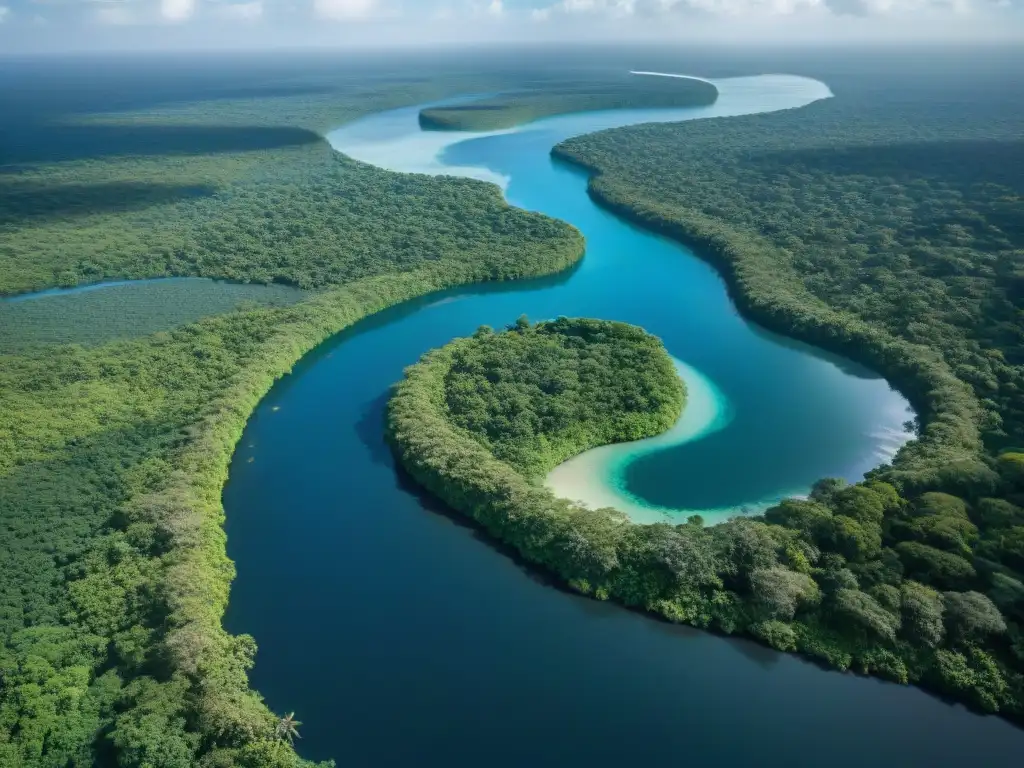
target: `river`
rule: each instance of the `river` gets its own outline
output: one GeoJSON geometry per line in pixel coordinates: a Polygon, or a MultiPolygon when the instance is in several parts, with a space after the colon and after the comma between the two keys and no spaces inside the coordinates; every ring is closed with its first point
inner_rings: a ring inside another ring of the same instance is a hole
{"type": "Polygon", "coordinates": [[[801,78],[771,77],[716,81],[723,96],[711,107],[686,110],[598,112],[549,119],[514,130],[482,135],[421,132],[414,107],[371,116],[328,136],[335,147],[359,159],[397,170],[469,175],[501,183],[510,202],[572,222],[587,236],[587,255],[577,269],[555,278],[444,292],[390,309],[349,328],[309,356],[261,402],[239,444],[224,493],[229,553],[239,569],[225,623],[231,631],[253,633],[261,649],[252,681],[275,710],[298,711],[304,756],[352,765],[598,765],[685,762],[707,765],[1007,764],[1024,746],[1024,733],[997,719],[979,717],[916,690],[821,670],[806,662],[752,645],[669,625],[551,588],[420,494],[399,476],[381,436],[387,390],[422,353],[485,324],[501,327],[525,312],[533,321],[565,314],[636,322],[663,339],[693,391],[697,426],[660,445],[640,444],[586,454],[573,472],[549,482],[580,498],[595,489],[640,520],[672,519],[697,511],[712,521],[753,511],[826,475],[858,478],[906,441],[907,402],[875,374],[756,329],[738,316],[714,270],[683,247],[634,228],[595,206],[586,195],[586,175],[550,159],[551,146],[569,136],[634,122],[733,115],[799,106],[830,95],[824,85],[801,78]]]}

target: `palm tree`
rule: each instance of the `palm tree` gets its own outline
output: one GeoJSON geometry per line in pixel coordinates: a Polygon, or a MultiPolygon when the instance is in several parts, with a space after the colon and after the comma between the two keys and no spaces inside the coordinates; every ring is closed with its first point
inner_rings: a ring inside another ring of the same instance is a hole
{"type": "Polygon", "coordinates": [[[280,739],[287,740],[289,744],[293,743],[294,738],[302,738],[296,729],[303,723],[294,719],[295,712],[291,712],[286,716],[279,719],[275,731],[275,736],[280,739]]]}

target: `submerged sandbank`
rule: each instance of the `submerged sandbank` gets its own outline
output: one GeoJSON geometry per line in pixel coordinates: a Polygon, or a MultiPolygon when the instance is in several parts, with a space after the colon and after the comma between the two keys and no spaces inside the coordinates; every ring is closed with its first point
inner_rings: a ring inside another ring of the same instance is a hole
{"type": "Polygon", "coordinates": [[[640,523],[669,522],[684,522],[689,515],[700,514],[709,522],[719,522],[740,512],[734,509],[710,510],[671,509],[652,505],[631,494],[625,485],[625,471],[629,464],[644,455],[694,441],[725,428],[733,419],[733,410],[727,398],[715,384],[698,370],[673,357],[677,370],[686,387],[686,403],[681,417],[668,431],[647,439],[603,446],[587,451],[561,464],[548,474],[545,483],[556,495],[583,503],[593,508],[612,507],[624,512],[634,521],[640,523]]]}

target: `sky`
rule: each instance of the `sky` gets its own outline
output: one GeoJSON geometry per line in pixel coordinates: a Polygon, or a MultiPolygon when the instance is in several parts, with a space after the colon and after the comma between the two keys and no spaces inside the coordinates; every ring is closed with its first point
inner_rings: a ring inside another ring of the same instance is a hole
{"type": "Polygon", "coordinates": [[[793,43],[1014,40],[1024,41],[1024,0],[0,0],[0,53],[196,48],[207,49],[325,47],[351,48],[465,43],[567,41],[793,43]]]}

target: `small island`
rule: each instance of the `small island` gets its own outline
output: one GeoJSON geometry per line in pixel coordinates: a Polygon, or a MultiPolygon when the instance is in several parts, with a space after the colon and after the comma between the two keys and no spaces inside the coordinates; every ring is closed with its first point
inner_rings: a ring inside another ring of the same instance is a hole
{"type": "Polygon", "coordinates": [[[627,74],[619,79],[554,83],[533,89],[507,93],[465,104],[425,108],[419,114],[420,126],[425,130],[470,131],[480,132],[505,129],[555,115],[614,109],[671,108],[706,106],[717,101],[718,91],[713,83],[696,78],[643,77],[627,74]]]}
{"type": "Polygon", "coordinates": [[[424,356],[396,387],[388,407],[387,436],[400,463],[419,484],[522,556],[579,592],[720,633],[751,636],[779,650],[803,653],[827,666],[923,685],[983,710],[1019,718],[1019,681],[1012,669],[1017,646],[1000,611],[1013,605],[1024,588],[1008,574],[993,574],[999,585],[995,601],[978,590],[981,579],[965,555],[978,531],[963,499],[934,491],[906,500],[892,485],[873,478],[851,486],[836,478],[819,481],[808,499],[788,499],[757,518],[738,518],[707,528],[696,514],[680,524],[639,525],[614,508],[592,509],[556,496],[539,482],[547,471],[571,456],[598,445],[650,436],[666,431],[681,414],[686,393],[661,342],[635,326],[590,319],[563,319],[531,325],[524,317],[502,333],[485,327],[424,356]]]}

